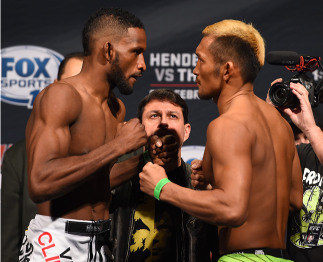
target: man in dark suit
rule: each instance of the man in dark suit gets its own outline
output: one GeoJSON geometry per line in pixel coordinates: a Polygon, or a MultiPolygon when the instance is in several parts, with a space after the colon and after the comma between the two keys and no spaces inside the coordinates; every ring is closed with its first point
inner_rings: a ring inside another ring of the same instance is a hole
{"type": "MultiPolygon", "coordinates": [[[[36,205],[29,197],[27,181],[27,166],[26,143],[25,138],[16,143],[4,153],[2,168],[1,209],[1,262],[7,262],[18,261],[20,247],[24,236],[24,232],[28,227],[30,220],[34,218],[37,211],[36,205]]],[[[83,59],[83,52],[77,52],[66,55],[64,59],[61,63],[58,72],[57,80],[59,80],[70,77],[79,73],[82,67],[83,59]]]]}

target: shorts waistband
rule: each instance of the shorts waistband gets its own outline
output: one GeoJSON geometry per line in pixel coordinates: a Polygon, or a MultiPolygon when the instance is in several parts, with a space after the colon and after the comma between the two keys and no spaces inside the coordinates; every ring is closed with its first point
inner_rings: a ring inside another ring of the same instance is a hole
{"type": "Polygon", "coordinates": [[[98,235],[104,233],[109,232],[111,228],[111,219],[107,219],[109,220],[102,220],[86,222],[82,222],[67,220],[65,223],[65,232],[70,234],[79,235],[98,235]]]}
{"type": "Polygon", "coordinates": [[[226,254],[226,255],[231,254],[241,254],[248,253],[246,254],[264,255],[268,255],[273,256],[278,258],[289,259],[290,259],[288,254],[287,251],[288,250],[282,249],[264,248],[258,248],[256,249],[251,249],[241,250],[234,252],[226,254]]]}

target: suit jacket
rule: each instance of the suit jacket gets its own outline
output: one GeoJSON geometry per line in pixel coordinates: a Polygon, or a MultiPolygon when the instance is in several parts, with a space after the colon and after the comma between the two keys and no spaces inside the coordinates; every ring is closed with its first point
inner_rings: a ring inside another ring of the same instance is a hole
{"type": "Polygon", "coordinates": [[[27,164],[26,143],[25,138],[15,144],[4,153],[2,168],[1,208],[1,262],[9,262],[18,261],[20,247],[26,230],[29,224],[30,220],[34,218],[37,211],[36,204],[30,199],[28,191],[27,180],[27,164]]]}

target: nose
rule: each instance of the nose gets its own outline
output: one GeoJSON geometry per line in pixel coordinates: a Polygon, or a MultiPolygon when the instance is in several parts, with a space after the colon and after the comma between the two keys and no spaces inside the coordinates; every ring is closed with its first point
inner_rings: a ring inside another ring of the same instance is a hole
{"type": "Polygon", "coordinates": [[[159,128],[168,128],[169,124],[168,126],[167,117],[165,116],[161,116],[160,119],[159,128]]]}
{"type": "Polygon", "coordinates": [[[138,62],[138,69],[142,70],[140,71],[144,71],[146,70],[146,66],[144,56],[143,54],[140,54],[138,62]]]}
{"type": "Polygon", "coordinates": [[[193,71],[193,74],[197,76],[199,73],[197,68],[199,64],[199,61],[198,61],[193,71]]]}

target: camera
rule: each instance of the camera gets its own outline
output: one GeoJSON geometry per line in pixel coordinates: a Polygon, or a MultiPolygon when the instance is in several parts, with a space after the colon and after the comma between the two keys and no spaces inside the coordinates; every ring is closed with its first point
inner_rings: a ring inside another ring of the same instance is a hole
{"type": "Polygon", "coordinates": [[[323,67],[320,61],[320,57],[312,57],[308,55],[298,55],[297,53],[288,51],[275,51],[269,52],[266,56],[266,60],[269,64],[280,65],[284,65],[290,71],[298,71],[298,73],[291,78],[290,81],[284,82],[278,82],[273,85],[272,86],[269,91],[269,97],[273,105],[278,106],[290,108],[296,108],[300,103],[296,95],[294,95],[290,87],[290,83],[300,83],[308,90],[309,94],[309,100],[312,107],[317,107],[319,103],[323,103],[323,79],[317,84],[310,78],[306,74],[306,72],[314,72],[319,66],[322,70],[323,67]]]}
{"type": "Polygon", "coordinates": [[[295,108],[299,105],[299,101],[296,95],[294,95],[290,86],[290,82],[296,83],[300,83],[308,90],[309,94],[309,100],[312,107],[318,106],[319,99],[318,98],[319,93],[317,92],[316,87],[314,80],[310,79],[305,73],[301,73],[293,76],[290,81],[284,82],[277,82],[270,88],[269,93],[269,97],[273,105],[285,107],[290,108],[295,108]]]}

